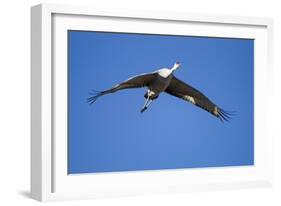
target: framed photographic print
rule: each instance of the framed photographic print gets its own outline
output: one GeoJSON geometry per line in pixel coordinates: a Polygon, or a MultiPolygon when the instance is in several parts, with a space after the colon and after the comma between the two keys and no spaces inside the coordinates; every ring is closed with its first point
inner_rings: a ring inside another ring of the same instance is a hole
{"type": "Polygon", "coordinates": [[[268,114],[267,110],[270,97],[264,98],[264,92],[270,88],[272,69],[272,20],[267,18],[203,15],[180,13],[117,10],[52,4],[42,4],[31,8],[32,68],[32,110],[31,193],[33,198],[42,201],[143,194],[257,187],[272,186],[272,138],[267,129],[268,114]]]}

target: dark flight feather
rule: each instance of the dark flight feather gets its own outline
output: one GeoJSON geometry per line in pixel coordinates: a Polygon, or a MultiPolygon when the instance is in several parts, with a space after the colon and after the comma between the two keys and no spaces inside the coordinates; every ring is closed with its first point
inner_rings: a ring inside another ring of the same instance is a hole
{"type": "Polygon", "coordinates": [[[107,90],[101,91],[94,91],[89,93],[91,96],[86,100],[91,104],[92,104],[100,97],[106,94],[117,92],[117,91],[125,89],[138,88],[147,86],[147,88],[154,79],[155,79],[156,75],[155,73],[146,73],[148,74],[143,74],[129,78],[129,79],[119,84],[118,84],[111,88],[107,90]]]}
{"type": "Polygon", "coordinates": [[[227,112],[217,106],[202,93],[201,92],[175,77],[174,76],[171,80],[170,84],[166,90],[164,91],[169,94],[185,100],[205,110],[218,118],[222,121],[229,121],[229,120],[233,114],[234,113],[227,112]]]}

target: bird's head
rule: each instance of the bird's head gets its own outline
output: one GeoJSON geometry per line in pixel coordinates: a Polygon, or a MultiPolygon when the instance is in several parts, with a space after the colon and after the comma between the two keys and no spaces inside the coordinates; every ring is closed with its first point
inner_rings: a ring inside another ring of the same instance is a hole
{"type": "Polygon", "coordinates": [[[181,63],[180,62],[176,62],[173,66],[171,70],[174,71],[178,69],[181,65],[181,63]]]}

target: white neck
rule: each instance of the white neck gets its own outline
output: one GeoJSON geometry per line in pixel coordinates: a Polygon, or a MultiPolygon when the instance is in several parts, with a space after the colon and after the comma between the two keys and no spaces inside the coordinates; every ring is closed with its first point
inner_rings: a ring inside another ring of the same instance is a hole
{"type": "Polygon", "coordinates": [[[180,65],[176,64],[171,68],[172,73],[173,72],[179,68],[179,66],[180,65]]]}
{"type": "Polygon", "coordinates": [[[171,69],[165,68],[158,70],[157,73],[162,77],[166,78],[171,75],[174,71],[178,69],[180,66],[179,64],[174,64],[174,65],[171,69]]]}

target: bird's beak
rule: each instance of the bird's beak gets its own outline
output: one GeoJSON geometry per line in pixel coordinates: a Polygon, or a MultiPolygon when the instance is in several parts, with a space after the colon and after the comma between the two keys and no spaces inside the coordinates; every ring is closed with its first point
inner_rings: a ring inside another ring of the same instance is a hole
{"type": "Polygon", "coordinates": [[[177,62],[176,65],[176,66],[178,69],[181,65],[181,63],[177,62]]]}

